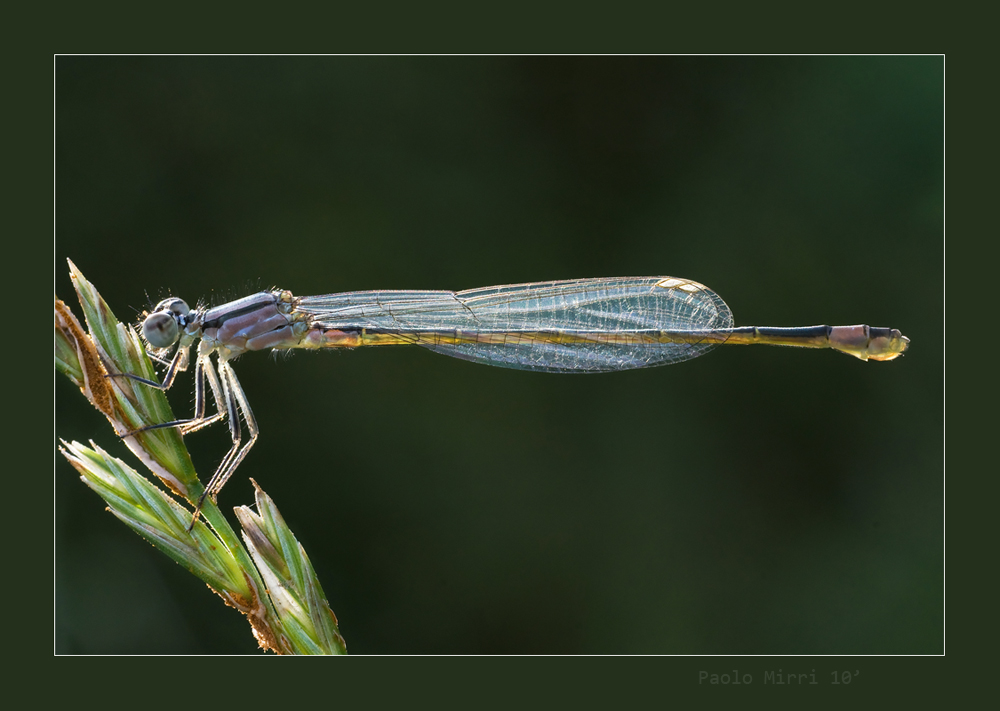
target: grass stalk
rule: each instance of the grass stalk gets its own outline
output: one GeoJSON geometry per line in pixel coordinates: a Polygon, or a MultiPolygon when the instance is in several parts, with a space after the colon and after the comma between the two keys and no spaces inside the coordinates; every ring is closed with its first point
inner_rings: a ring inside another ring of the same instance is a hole
{"type": "Polygon", "coordinates": [[[165,554],[205,582],[228,605],[244,613],[261,648],[281,654],[343,654],[347,652],[338,624],[305,552],[286,525],[273,501],[255,483],[257,513],[245,506],[235,508],[245,546],[211,497],[206,498],[199,521],[188,531],[192,513],[173,497],[178,496],[195,503],[204,490],[178,429],[164,428],[131,434],[143,426],[176,420],[163,391],[109,374],[128,373],[152,380],[159,380],[136,329],[120,323],[96,289],[70,261],[71,277],[87,323],[86,331],[64,301],[55,299],[55,367],[79,387],[84,397],[109,420],[114,431],[143,464],[174,496],[95,444],[62,441],[60,451],[81,475],[81,480],[105,501],[110,512],[165,554]]]}

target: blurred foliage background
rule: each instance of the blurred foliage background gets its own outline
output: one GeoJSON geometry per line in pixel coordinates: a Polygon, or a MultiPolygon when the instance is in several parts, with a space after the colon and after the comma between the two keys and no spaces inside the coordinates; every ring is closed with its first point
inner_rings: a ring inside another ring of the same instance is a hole
{"type": "MultiPolygon", "coordinates": [[[[364,289],[459,289],[514,282],[596,276],[671,275],[702,281],[727,299],[739,325],[869,324],[899,328],[913,340],[910,353],[892,364],[864,363],[836,353],[733,346],[673,367],[608,375],[560,376],[488,368],[405,347],[243,358],[235,365],[263,431],[261,439],[219,499],[224,509],[252,502],[251,475],[271,495],[312,558],[352,653],[942,653],[943,644],[943,60],[931,57],[708,58],[704,57],[59,57],[56,62],[56,292],[77,310],[64,259],[72,258],[125,322],[166,295],[217,302],[276,285],[302,295],[364,289]]],[[[249,626],[198,582],[116,521],[61,458],[56,459],[56,649],[65,653],[253,653],[249,626]]],[[[56,378],[56,436],[95,442],[134,463],[105,422],[64,378],[56,378]]],[[[225,427],[186,438],[205,481],[229,446],[225,427]]],[[[169,393],[179,417],[193,408],[189,375],[169,393]]]]}

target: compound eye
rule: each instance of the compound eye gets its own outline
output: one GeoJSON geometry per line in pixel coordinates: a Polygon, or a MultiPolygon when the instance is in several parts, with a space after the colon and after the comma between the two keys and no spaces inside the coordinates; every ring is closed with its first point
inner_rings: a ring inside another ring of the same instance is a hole
{"type": "Polygon", "coordinates": [[[158,311],[148,316],[143,323],[142,329],[144,337],[151,346],[159,349],[166,348],[174,344],[179,336],[179,326],[174,317],[169,313],[158,311]]]}
{"type": "Polygon", "coordinates": [[[175,297],[171,297],[160,302],[156,307],[154,311],[157,312],[169,311],[181,315],[187,314],[190,310],[189,306],[181,299],[175,297]]]}

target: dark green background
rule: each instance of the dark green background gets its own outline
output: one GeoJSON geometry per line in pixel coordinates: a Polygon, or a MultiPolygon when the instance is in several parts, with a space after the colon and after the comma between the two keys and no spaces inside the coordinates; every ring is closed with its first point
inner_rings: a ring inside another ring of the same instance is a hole
{"type": "MultiPolygon", "coordinates": [[[[891,364],[863,363],[837,353],[729,347],[673,367],[598,376],[558,376],[489,368],[407,348],[244,357],[235,366],[261,425],[262,438],[219,498],[224,509],[252,502],[251,475],[276,501],[313,561],[353,653],[941,653],[943,649],[943,59],[939,58],[59,58],[56,62],[56,291],[74,304],[64,259],[71,257],[124,321],[168,294],[219,301],[275,285],[303,295],[360,289],[461,289],[501,283],[596,276],[673,275],[704,282],[728,301],[739,325],[869,324],[899,328],[914,341],[910,354],[891,364]]],[[[56,462],[56,650],[65,653],[252,652],[249,625],[197,581],[115,520],[61,459],[56,462]]],[[[134,463],[105,422],[62,377],[56,379],[56,436],[98,443],[134,463]]],[[[204,479],[227,450],[226,429],[186,438],[204,479]]],[[[177,413],[191,409],[190,376],[170,393],[177,413]]]]}

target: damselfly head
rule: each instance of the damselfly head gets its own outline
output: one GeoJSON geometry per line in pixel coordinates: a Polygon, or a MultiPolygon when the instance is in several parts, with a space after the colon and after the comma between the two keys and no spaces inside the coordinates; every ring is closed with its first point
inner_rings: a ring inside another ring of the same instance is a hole
{"type": "Polygon", "coordinates": [[[177,342],[183,325],[190,310],[189,306],[180,298],[168,298],[159,303],[153,313],[149,314],[144,321],[142,327],[143,335],[150,346],[160,349],[167,348],[177,342]]]}
{"type": "Polygon", "coordinates": [[[190,309],[186,302],[179,298],[171,297],[160,302],[154,311],[156,312],[165,311],[180,315],[184,315],[188,313],[190,309]]]}

